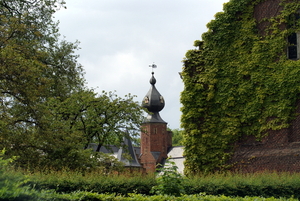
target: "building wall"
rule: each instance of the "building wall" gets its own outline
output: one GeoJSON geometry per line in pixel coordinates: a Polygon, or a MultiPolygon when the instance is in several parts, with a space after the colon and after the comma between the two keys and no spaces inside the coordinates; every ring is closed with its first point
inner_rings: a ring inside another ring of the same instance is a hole
{"type": "MultiPolygon", "coordinates": [[[[235,144],[235,151],[231,161],[232,164],[234,164],[232,170],[237,171],[248,172],[269,171],[296,172],[300,172],[300,115],[298,115],[291,123],[290,127],[285,129],[268,131],[268,135],[261,140],[262,141],[258,141],[252,136],[246,137],[235,144]]],[[[300,101],[297,101],[297,106],[296,113],[300,114],[300,101]]]]}
{"type": "Polygon", "coordinates": [[[167,128],[167,124],[165,123],[145,123],[142,125],[141,140],[141,151],[140,162],[144,167],[146,170],[146,172],[154,172],[157,164],[162,162],[163,160],[167,158],[167,153],[168,147],[171,143],[172,138],[169,136],[172,135],[168,133],[167,128]],[[159,158],[155,159],[151,152],[160,152],[159,158]]]}
{"type": "Polygon", "coordinates": [[[167,149],[170,149],[168,148],[172,147],[172,135],[173,135],[172,131],[167,131],[167,138],[166,136],[167,143],[166,141],[167,145],[167,149]]]}
{"type": "MultiPolygon", "coordinates": [[[[268,135],[260,141],[258,141],[252,136],[245,137],[234,145],[235,151],[230,162],[232,164],[234,164],[232,168],[233,171],[249,172],[268,171],[279,171],[300,172],[300,105],[300,101],[297,101],[295,114],[299,115],[291,122],[291,126],[288,128],[275,131],[273,130],[268,131],[268,135]]],[[[265,18],[270,18],[279,14],[282,9],[280,5],[281,0],[267,0],[260,3],[255,7],[254,16],[258,23],[257,27],[258,27],[259,34],[263,35],[267,34],[264,29],[268,26],[268,22],[259,22],[265,18]]],[[[284,25],[281,29],[285,29],[284,25]]]]}
{"type": "Polygon", "coordinates": [[[262,19],[268,18],[266,19],[268,19],[279,14],[282,9],[282,6],[279,5],[281,1],[282,0],[267,0],[258,4],[254,9],[254,17],[258,23],[257,27],[260,35],[264,35],[266,34],[265,31],[266,27],[270,24],[266,21],[262,19]]]}

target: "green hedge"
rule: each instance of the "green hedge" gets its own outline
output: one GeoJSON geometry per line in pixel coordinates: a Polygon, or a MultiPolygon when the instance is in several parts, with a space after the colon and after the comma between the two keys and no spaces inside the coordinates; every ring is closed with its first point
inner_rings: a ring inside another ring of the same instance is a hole
{"type": "Polygon", "coordinates": [[[107,176],[93,174],[89,175],[83,175],[79,173],[70,173],[66,172],[62,173],[56,173],[46,175],[40,174],[35,174],[30,176],[30,181],[27,182],[27,185],[33,186],[37,189],[53,189],[60,193],[69,193],[80,190],[81,191],[87,191],[101,193],[111,193],[126,195],[129,193],[148,194],[153,186],[156,184],[155,178],[152,176],[143,176],[139,175],[135,176],[113,175],[107,176]]]}
{"type": "Polygon", "coordinates": [[[205,176],[201,176],[188,179],[184,182],[185,190],[186,194],[197,194],[203,192],[212,195],[241,196],[239,197],[251,196],[274,197],[289,197],[293,196],[299,199],[300,197],[300,174],[294,173],[258,173],[256,174],[214,174],[205,176]]]}
{"type": "MultiPolygon", "coordinates": [[[[300,197],[300,174],[281,173],[281,174],[272,173],[252,174],[247,175],[235,174],[226,175],[218,174],[189,178],[185,178],[182,183],[186,194],[189,195],[204,193],[208,195],[214,195],[237,196],[241,197],[250,196],[273,197],[278,198],[283,197],[288,198],[292,196],[299,199],[300,197]]],[[[148,195],[154,195],[150,193],[151,188],[157,184],[155,180],[154,176],[143,176],[139,175],[135,176],[105,176],[90,174],[92,175],[83,175],[72,173],[56,173],[55,174],[43,175],[37,174],[29,176],[30,181],[25,184],[27,185],[34,186],[38,190],[54,190],[58,193],[70,193],[78,191],[86,191],[101,194],[109,194],[126,195],[133,193],[148,195]]]]}
{"type": "Polygon", "coordinates": [[[148,196],[143,195],[139,194],[131,194],[128,196],[116,196],[113,194],[99,194],[87,192],[80,192],[70,195],[65,195],[57,196],[56,199],[69,200],[96,200],[117,201],[121,200],[128,201],[169,201],[192,201],[196,200],[211,201],[295,201],[298,199],[290,198],[277,198],[271,197],[273,198],[251,197],[246,197],[244,198],[238,197],[216,196],[200,194],[196,195],[184,195],[180,197],[162,195],[148,196]]]}
{"type": "Polygon", "coordinates": [[[185,186],[185,190],[186,194],[196,194],[200,192],[204,192],[210,195],[216,195],[237,196],[241,197],[250,196],[273,197],[279,198],[282,197],[290,197],[292,196],[296,198],[300,198],[300,189],[299,187],[282,185],[275,186],[267,185],[263,186],[249,185],[243,185],[234,187],[230,185],[224,185],[218,186],[214,184],[209,183],[205,185],[198,185],[186,184],[185,186]]]}
{"type": "Polygon", "coordinates": [[[0,200],[9,200],[18,201],[18,200],[22,201],[26,200],[35,201],[43,200],[44,201],[52,200],[61,201],[73,201],[77,200],[86,201],[103,201],[101,200],[110,201],[118,201],[122,200],[127,201],[182,201],[192,201],[196,200],[211,201],[295,201],[298,199],[292,198],[278,198],[270,197],[272,198],[254,197],[237,197],[219,196],[207,195],[203,194],[193,195],[184,195],[180,197],[161,195],[147,196],[140,194],[131,194],[127,196],[118,195],[112,194],[100,194],[89,192],[76,192],[68,194],[58,194],[54,192],[43,193],[39,193],[30,193],[27,195],[21,195],[18,197],[9,198],[1,199],[0,200]]]}
{"type": "Polygon", "coordinates": [[[159,201],[164,200],[247,200],[251,201],[254,200],[260,201],[261,200],[271,201],[276,200],[297,200],[300,196],[300,174],[275,174],[241,175],[212,175],[189,178],[184,178],[182,183],[186,194],[178,197],[163,195],[150,195],[151,188],[157,184],[153,176],[136,176],[132,177],[126,176],[81,175],[76,173],[55,173],[47,175],[37,174],[31,175],[24,177],[22,174],[11,171],[4,171],[2,174],[2,184],[0,187],[0,200],[61,200],[155,200],[159,201]]]}

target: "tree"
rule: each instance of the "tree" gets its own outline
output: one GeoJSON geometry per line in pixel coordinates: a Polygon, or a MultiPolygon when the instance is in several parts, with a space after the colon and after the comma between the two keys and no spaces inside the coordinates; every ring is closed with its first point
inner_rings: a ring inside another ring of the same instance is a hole
{"type": "Polygon", "coordinates": [[[0,74],[0,83],[2,106],[2,111],[5,111],[6,117],[14,118],[11,123],[26,124],[33,124],[39,126],[43,126],[39,119],[40,115],[38,107],[49,97],[55,96],[60,97],[66,96],[74,90],[83,88],[82,70],[81,66],[76,62],[77,56],[73,55],[74,51],[77,47],[76,43],[69,43],[65,41],[60,42],[57,25],[52,19],[52,15],[55,11],[57,6],[65,5],[63,0],[62,2],[44,0],[40,1],[3,0],[0,4],[1,8],[0,15],[1,28],[0,49],[0,63],[1,67],[0,74]]]}
{"type": "Polygon", "coordinates": [[[84,86],[83,67],[77,62],[78,56],[73,53],[78,49],[78,42],[72,43],[60,39],[58,25],[53,19],[53,14],[66,3],[62,0],[3,0],[0,3],[0,141],[0,148],[6,148],[6,154],[12,156],[19,156],[15,162],[18,166],[29,168],[49,168],[60,169],[66,167],[72,169],[83,169],[89,166],[93,166],[98,159],[91,157],[91,150],[84,149],[90,143],[96,141],[99,145],[99,150],[102,145],[113,143],[120,144],[123,135],[132,136],[136,134],[133,130],[137,129],[140,122],[141,109],[137,103],[133,101],[133,96],[129,95],[123,99],[116,96],[112,93],[103,93],[98,95],[84,86]]]}
{"type": "Polygon", "coordinates": [[[172,145],[175,146],[183,146],[184,144],[183,139],[184,141],[183,136],[183,131],[179,129],[173,129],[171,130],[172,132],[172,145]]]}
{"type": "Polygon", "coordinates": [[[56,106],[55,113],[59,116],[58,120],[62,121],[69,126],[70,131],[82,132],[85,140],[85,148],[87,148],[89,143],[98,143],[97,151],[99,151],[102,146],[113,144],[117,146],[121,146],[124,137],[131,138],[135,137],[139,134],[140,126],[143,120],[142,114],[144,110],[140,106],[140,105],[132,99],[135,97],[129,94],[122,98],[111,92],[108,93],[104,91],[99,95],[90,90],[84,90],[73,94],[67,99],[56,106]]]}
{"type": "Polygon", "coordinates": [[[52,98],[56,98],[62,101],[71,95],[75,91],[80,90],[84,87],[83,72],[81,65],[76,62],[77,56],[73,54],[77,47],[77,43],[71,43],[64,41],[60,41],[58,32],[57,23],[53,21],[53,13],[60,7],[64,5],[65,1],[47,0],[34,1],[28,0],[2,0],[0,3],[0,30],[1,34],[0,39],[0,109],[1,113],[0,118],[1,125],[0,132],[2,148],[7,148],[7,154],[19,156],[17,162],[26,166],[30,164],[34,166],[45,162],[44,158],[56,152],[52,149],[46,153],[42,146],[49,146],[60,145],[70,151],[80,147],[80,135],[77,133],[67,133],[57,125],[56,129],[50,129],[58,122],[49,121],[47,117],[51,110],[47,107],[48,101],[52,98]],[[67,134],[74,139],[66,141],[67,134]],[[54,138],[57,142],[49,141],[54,138]]]}
{"type": "Polygon", "coordinates": [[[286,50],[289,45],[287,39],[289,35],[300,31],[299,21],[295,23],[291,21],[291,16],[297,14],[300,8],[298,1],[283,1],[277,8],[278,14],[261,19],[255,18],[254,11],[264,0],[255,1],[251,0],[232,0],[224,5],[224,11],[216,14],[214,19],[207,26],[209,30],[202,35],[202,41],[196,41],[194,50],[187,51],[182,75],[185,88],[181,95],[182,109],[182,125],[184,129],[186,162],[185,160],[186,173],[193,174],[200,172],[210,172],[226,169],[234,147],[234,143],[246,136],[253,136],[258,140],[268,134],[268,129],[277,130],[288,127],[295,111],[295,103],[300,90],[298,86],[300,71],[300,60],[291,60],[287,58],[286,50]]]}
{"type": "Polygon", "coordinates": [[[64,166],[73,169],[83,169],[88,166],[90,167],[101,162],[93,159],[104,156],[96,153],[92,153],[88,148],[90,143],[97,143],[98,145],[96,152],[100,150],[101,146],[114,145],[121,147],[123,144],[124,137],[131,138],[138,135],[139,127],[142,122],[142,114],[143,110],[138,103],[133,101],[134,96],[128,95],[123,99],[112,93],[103,92],[99,95],[90,90],[85,90],[74,93],[69,97],[63,101],[53,97],[45,104],[47,108],[48,113],[43,116],[43,121],[48,123],[48,127],[43,129],[40,133],[42,137],[41,141],[48,143],[39,144],[34,147],[39,149],[43,155],[38,157],[42,167],[47,166],[54,166],[59,169],[64,166]],[[96,155],[90,160],[90,155],[96,155]],[[56,161],[55,165],[52,161],[56,161]]]}

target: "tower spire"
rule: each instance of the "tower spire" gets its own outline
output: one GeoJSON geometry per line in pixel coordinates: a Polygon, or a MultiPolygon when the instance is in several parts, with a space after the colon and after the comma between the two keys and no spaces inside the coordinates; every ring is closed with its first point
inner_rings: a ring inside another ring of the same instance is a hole
{"type": "Polygon", "coordinates": [[[153,64],[151,64],[148,66],[152,68],[152,74],[154,74],[154,68],[157,68],[157,66],[153,61],[153,64]]]}
{"type": "Polygon", "coordinates": [[[161,123],[167,123],[160,117],[159,113],[164,107],[165,106],[165,102],[163,97],[158,91],[155,86],[156,82],[156,80],[154,76],[153,68],[157,68],[157,66],[153,63],[153,64],[148,66],[152,68],[152,75],[150,79],[150,82],[151,86],[148,92],[144,98],[142,104],[142,106],[148,110],[151,114],[148,115],[146,122],[161,123]]]}
{"type": "Polygon", "coordinates": [[[167,130],[167,123],[160,117],[159,112],[164,108],[165,104],[164,98],[158,91],[155,86],[156,82],[154,75],[153,69],[157,67],[154,63],[148,66],[152,68],[150,83],[150,88],[148,92],[144,98],[142,102],[142,107],[146,108],[149,112],[149,113],[145,121],[143,122],[141,132],[141,154],[140,161],[143,166],[146,170],[146,172],[155,172],[156,164],[163,164],[165,159],[167,158],[168,148],[172,146],[172,136],[167,130]]]}

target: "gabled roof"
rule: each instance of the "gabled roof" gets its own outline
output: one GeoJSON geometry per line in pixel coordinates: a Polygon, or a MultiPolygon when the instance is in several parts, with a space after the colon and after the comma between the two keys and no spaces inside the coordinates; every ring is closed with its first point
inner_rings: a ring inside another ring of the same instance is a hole
{"type": "Polygon", "coordinates": [[[184,158],[183,156],[184,150],[184,146],[174,146],[173,148],[172,146],[168,153],[168,157],[171,158],[175,159],[176,158],[184,158]]]}
{"type": "MultiPolygon", "coordinates": [[[[124,149],[122,146],[121,148],[114,145],[111,145],[101,146],[99,153],[100,152],[113,155],[113,156],[119,160],[119,161],[124,163],[126,167],[141,167],[136,156],[136,151],[132,144],[131,140],[124,138],[124,149]]],[[[94,151],[96,151],[98,144],[94,143],[90,143],[88,147],[94,151]]],[[[137,150],[139,152],[140,152],[138,148],[137,150]]]]}
{"type": "Polygon", "coordinates": [[[184,146],[174,146],[176,147],[172,147],[167,155],[168,155],[168,159],[169,161],[173,161],[178,168],[178,172],[183,174],[184,172],[184,165],[185,157],[183,156],[184,150],[184,146]]]}
{"type": "MultiPolygon", "coordinates": [[[[117,157],[117,155],[119,148],[114,145],[107,145],[105,146],[101,146],[100,151],[98,152],[100,152],[113,155],[115,157],[117,157]]],[[[98,146],[99,145],[95,143],[91,143],[88,145],[88,149],[91,149],[96,152],[98,146]]]]}
{"type": "MultiPolygon", "coordinates": [[[[120,148],[113,145],[109,145],[105,147],[103,145],[100,149],[100,152],[111,154],[120,161],[124,163],[126,167],[142,167],[138,161],[137,156],[138,155],[140,155],[140,147],[133,147],[131,140],[127,139],[124,139],[124,143],[126,148],[120,148]],[[130,158],[124,156],[125,153],[130,158]]],[[[174,146],[176,147],[171,147],[167,155],[168,157],[167,161],[168,160],[175,162],[175,164],[178,168],[178,172],[181,173],[185,172],[184,171],[184,164],[185,158],[183,155],[184,150],[184,146],[174,146]]],[[[160,155],[160,152],[151,152],[151,153],[156,160],[157,160],[160,155]]],[[[88,148],[92,148],[95,152],[98,144],[92,143],[91,143],[88,148]]]]}
{"type": "Polygon", "coordinates": [[[124,163],[126,167],[141,167],[136,156],[136,153],[134,148],[130,139],[126,138],[124,138],[124,143],[126,148],[125,149],[121,147],[118,152],[117,157],[118,160],[124,163]],[[124,155],[125,154],[129,157],[124,157],[124,155]]]}

